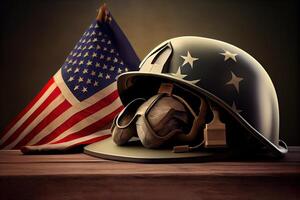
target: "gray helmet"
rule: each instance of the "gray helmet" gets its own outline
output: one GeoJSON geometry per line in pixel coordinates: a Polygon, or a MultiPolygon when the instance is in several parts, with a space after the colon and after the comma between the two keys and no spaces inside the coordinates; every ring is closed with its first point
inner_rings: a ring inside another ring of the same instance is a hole
{"type": "Polygon", "coordinates": [[[287,151],[287,146],[279,138],[279,112],[277,96],[272,82],[266,71],[254,58],[244,51],[230,44],[216,40],[199,37],[179,37],[165,41],[147,55],[140,65],[140,71],[136,72],[128,72],[121,75],[118,79],[118,90],[122,103],[126,106],[128,103],[137,98],[149,98],[155,94],[162,82],[173,82],[185,88],[191,92],[204,96],[210,101],[216,104],[224,111],[223,117],[226,124],[228,139],[228,145],[233,148],[244,149],[248,152],[266,150],[277,156],[283,156],[287,151]]]}

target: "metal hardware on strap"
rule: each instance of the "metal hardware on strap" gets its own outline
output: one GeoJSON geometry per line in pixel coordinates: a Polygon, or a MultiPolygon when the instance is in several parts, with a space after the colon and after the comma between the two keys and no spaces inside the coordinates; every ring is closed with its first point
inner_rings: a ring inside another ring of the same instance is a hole
{"type": "Polygon", "coordinates": [[[213,115],[213,119],[208,125],[207,123],[204,130],[204,134],[205,148],[223,148],[227,146],[226,139],[226,129],[225,124],[220,121],[219,117],[219,113],[217,109],[212,108],[213,115]]]}

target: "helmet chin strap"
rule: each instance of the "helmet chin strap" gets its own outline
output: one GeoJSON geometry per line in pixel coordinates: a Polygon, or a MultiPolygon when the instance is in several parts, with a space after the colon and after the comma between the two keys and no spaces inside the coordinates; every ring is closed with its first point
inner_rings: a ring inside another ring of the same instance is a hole
{"type": "MultiPolygon", "coordinates": [[[[196,117],[194,121],[191,129],[189,133],[187,134],[179,134],[177,137],[178,140],[185,142],[191,142],[195,140],[197,136],[199,131],[203,129],[200,128],[205,124],[205,117],[207,113],[207,104],[206,100],[203,99],[205,98],[200,97],[201,101],[201,103],[198,116],[196,117]]],[[[197,149],[203,145],[205,141],[204,140],[199,144],[194,146],[184,145],[174,146],[173,148],[173,152],[176,153],[182,153],[191,151],[197,149]]]]}
{"type": "Polygon", "coordinates": [[[176,138],[180,141],[187,142],[191,142],[195,140],[198,134],[198,132],[205,123],[205,118],[207,111],[207,104],[205,100],[201,97],[201,103],[199,111],[199,115],[195,118],[191,129],[189,133],[188,134],[184,134],[182,133],[176,136],[176,138]]]}

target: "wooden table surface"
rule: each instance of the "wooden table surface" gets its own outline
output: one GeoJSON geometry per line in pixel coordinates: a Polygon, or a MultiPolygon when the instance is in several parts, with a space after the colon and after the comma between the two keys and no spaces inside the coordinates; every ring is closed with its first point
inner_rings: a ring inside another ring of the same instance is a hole
{"type": "Polygon", "coordinates": [[[18,151],[0,151],[0,200],[17,199],[137,199],[234,199],[300,199],[300,153],[299,148],[292,148],[285,158],[279,161],[256,161],[252,160],[244,161],[191,163],[171,164],[146,164],[121,162],[105,160],[82,154],[48,155],[23,155],[18,151]]]}

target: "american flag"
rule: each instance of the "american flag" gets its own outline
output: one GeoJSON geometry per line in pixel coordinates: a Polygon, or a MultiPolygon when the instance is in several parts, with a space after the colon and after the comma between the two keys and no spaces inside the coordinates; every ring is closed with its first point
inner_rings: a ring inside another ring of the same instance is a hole
{"type": "Polygon", "coordinates": [[[0,136],[0,149],[18,149],[22,148],[23,152],[33,151],[64,150],[92,143],[103,139],[110,136],[109,126],[115,115],[121,111],[122,105],[118,95],[116,84],[116,79],[118,75],[129,70],[138,70],[139,59],[127,39],[110,14],[108,13],[105,21],[95,20],[84,33],[79,41],[66,59],[62,66],[27,107],[7,126],[0,136]]]}

